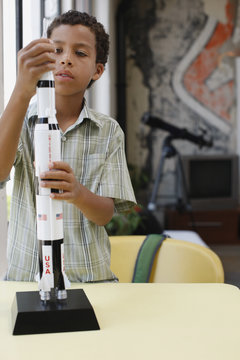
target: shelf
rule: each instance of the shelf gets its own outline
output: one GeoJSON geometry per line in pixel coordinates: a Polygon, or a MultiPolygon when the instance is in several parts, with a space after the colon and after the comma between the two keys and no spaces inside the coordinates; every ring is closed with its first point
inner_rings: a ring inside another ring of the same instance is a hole
{"type": "Polygon", "coordinates": [[[181,213],[175,210],[165,210],[165,228],[173,230],[191,230],[197,232],[201,237],[207,244],[216,243],[227,244],[236,243],[240,243],[238,233],[239,221],[239,217],[240,213],[239,209],[232,209],[230,210],[200,211],[186,212],[181,213]]]}

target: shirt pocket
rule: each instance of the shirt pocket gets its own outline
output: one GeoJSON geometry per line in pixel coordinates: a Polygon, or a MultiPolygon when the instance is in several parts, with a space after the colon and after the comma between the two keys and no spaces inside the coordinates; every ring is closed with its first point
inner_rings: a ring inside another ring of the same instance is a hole
{"type": "Polygon", "coordinates": [[[106,156],[105,154],[99,154],[95,153],[97,154],[91,154],[86,157],[87,158],[82,157],[82,162],[77,167],[75,171],[75,175],[80,183],[85,186],[90,190],[95,193],[96,193],[99,186],[102,175],[104,168],[106,156]]]}

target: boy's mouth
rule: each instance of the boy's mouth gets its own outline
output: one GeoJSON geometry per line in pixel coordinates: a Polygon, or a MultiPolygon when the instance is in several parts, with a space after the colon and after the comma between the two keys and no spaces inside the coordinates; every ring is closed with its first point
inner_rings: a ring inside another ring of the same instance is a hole
{"type": "Polygon", "coordinates": [[[71,72],[67,71],[60,71],[55,74],[56,77],[64,78],[63,79],[65,78],[68,79],[73,79],[73,76],[71,72]]]}

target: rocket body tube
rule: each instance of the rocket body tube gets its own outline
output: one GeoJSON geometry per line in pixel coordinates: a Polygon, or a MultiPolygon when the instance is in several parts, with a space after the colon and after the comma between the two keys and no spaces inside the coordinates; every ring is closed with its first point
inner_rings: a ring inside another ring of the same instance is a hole
{"type": "Polygon", "coordinates": [[[39,186],[41,172],[49,171],[49,163],[55,161],[61,161],[61,139],[59,127],[55,115],[55,91],[53,74],[49,72],[42,76],[37,85],[37,95],[38,121],[35,127],[34,137],[35,155],[35,173],[38,180],[38,189],[36,197],[37,221],[37,238],[39,241],[39,284],[40,296],[42,300],[49,300],[53,290],[57,299],[63,299],[67,297],[66,289],[70,284],[65,273],[64,264],[63,223],[63,210],[61,201],[52,199],[50,197],[51,192],[56,192],[56,189],[43,188],[39,186]]]}

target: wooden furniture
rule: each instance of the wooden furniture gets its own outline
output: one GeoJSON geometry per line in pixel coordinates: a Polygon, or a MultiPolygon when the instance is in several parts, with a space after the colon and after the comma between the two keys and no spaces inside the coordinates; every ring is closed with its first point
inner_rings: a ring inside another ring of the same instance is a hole
{"type": "Polygon", "coordinates": [[[37,290],[37,283],[7,282],[0,282],[0,355],[3,360],[30,360],[54,359],[63,360],[67,359],[108,360],[136,359],[141,360],[151,359],[186,360],[227,360],[240,360],[240,349],[239,345],[240,335],[240,290],[236,287],[224,284],[118,284],[114,283],[96,284],[72,284],[72,288],[83,288],[95,311],[101,329],[97,331],[78,332],[37,335],[26,335],[12,336],[11,307],[16,291],[32,291],[37,290]]]}
{"type": "MultiPolygon", "coordinates": [[[[219,258],[213,251],[206,247],[189,242],[167,238],[162,244],[155,257],[150,278],[150,282],[169,282],[176,283],[183,282],[187,283],[200,282],[205,283],[224,282],[224,273],[222,264],[219,258]]],[[[146,236],[110,236],[111,248],[111,268],[118,278],[120,282],[132,282],[135,264],[138,252],[146,236]]]]}
{"type": "Polygon", "coordinates": [[[228,244],[235,243],[239,242],[238,236],[239,209],[232,209],[230,210],[204,211],[182,212],[183,213],[173,210],[165,210],[165,228],[181,230],[192,230],[198,233],[204,241],[208,244],[216,243],[223,244],[228,244]]]}

